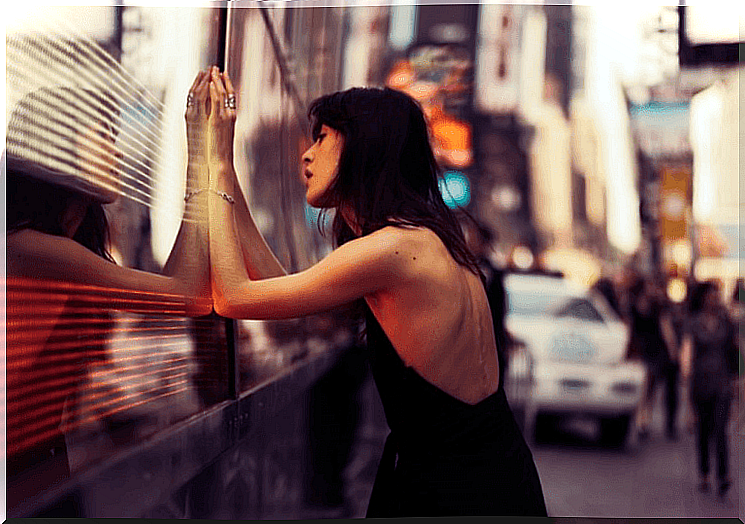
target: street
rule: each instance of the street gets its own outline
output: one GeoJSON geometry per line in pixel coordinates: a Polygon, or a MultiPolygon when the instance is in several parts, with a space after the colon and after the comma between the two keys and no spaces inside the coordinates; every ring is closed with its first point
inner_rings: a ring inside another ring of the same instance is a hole
{"type": "MultiPolygon", "coordinates": [[[[603,448],[595,443],[594,424],[589,422],[571,423],[557,433],[552,440],[540,445],[531,445],[543,484],[549,515],[557,517],[620,517],[637,518],[692,517],[738,517],[741,498],[739,480],[741,470],[740,450],[744,436],[730,432],[729,449],[732,486],[725,500],[719,500],[714,490],[706,494],[698,492],[696,439],[693,433],[681,429],[678,442],[667,441],[664,434],[662,400],[658,397],[649,438],[642,442],[632,435],[625,451],[603,448]]],[[[715,488],[715,462],[712,460],[711,486],[715,488]]],[[[680,409],[679,420],[684,420],[684,409],[680,409]]]]}
{"type": "MultiPolygon", "coordinates": [[[[643,443],[631,434],[625,450],[609,449],[598,444],[595,424],[591,421],[568,422],[540,444],[530,443],[541,479],[550,517],[657,518],[741,517],[739,498],[742,499],[739,480],[742,469],[740,454],[743,436],[730,432],[730,466],[732,486],[726,498],[720,501],[714,490],[706,494],[699,492],[695,435],[681,427],[678,441],[672,442],[665,438],[663,427],[662,397],[658,396],[649,437],[643,443]]],[[[365,386],[365,413],[346,473],[349,505],[346,512],[335,510],[314,512],[303,518],[344,517],[360,518],[364,516],[386,430],[380,427],[382,413],[372,383],[365,386]]],[[[685,405],[679,410],[679,421],[685,420],[685,405]]],[[[717,470],[712,461],[712,475],[717,470]]]]}

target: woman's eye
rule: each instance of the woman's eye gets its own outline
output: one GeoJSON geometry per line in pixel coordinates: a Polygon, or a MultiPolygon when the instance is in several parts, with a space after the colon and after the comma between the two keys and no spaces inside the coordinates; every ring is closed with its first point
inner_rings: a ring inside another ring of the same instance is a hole
{"type": "Polygon", "coordinates": [[[326,134],[320,134],[318,138],[318,142],[321,143],[326,136],[326,134]]]}

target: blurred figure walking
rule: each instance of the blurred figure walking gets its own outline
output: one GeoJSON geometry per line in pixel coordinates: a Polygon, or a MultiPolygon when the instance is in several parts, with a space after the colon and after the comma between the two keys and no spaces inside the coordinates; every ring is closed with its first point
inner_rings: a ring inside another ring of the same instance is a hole
{"type": "Polygon", "coordinates": [[[700,484],[700,490],[706,493],[709,489],[709,451],[712,438],[716,446],[717,462],[717,473],[720,498],[726,494],[730,486],[728,471],[727,427],[732,397],[738,370],[739,354],[736,341],[737,331],[720,299],[719,287],[714,281],[706,281],[695,288],[690,301],[692,316],[684,339],[682,365],[683,376],[691,382],[690,400],[697,415],[697,432],[700,484]]]}
{"type": "Polygon", "coordinates": [[[631,328],[631,341],[632,353],[636,354],[646,365],[648,372],[647,390],[640,410],[637,423],[640,438],[648,438],[650,421],[657,389],[661,382],[665,381],[666,425],[666,432],[669,439],[673,440],[677,439],[676,420],[678,405],[678,352],[679,345],[676,340],[671,314],[664,293],[653,279],[640,279],[632,289],[630,318],[631,328]]]}
{"type": "Polygon", "coordinates": [[[745,343],[745,309],[745,280],[739,278],[736,283],[733,295],[730,302],[730,316],[738,334],[737,340],[738,352],[738,373],[736,393],[734,397],[734,405],[732,412],[736,414],[737,419],[736,424],[738,431],[742,429],[745,422],[745,412],[743,402],[743,396],[745,393],[745,381],[742,377],[742,371],[745,367],[745,359],[743,359],[742,350],[745,343]]]}

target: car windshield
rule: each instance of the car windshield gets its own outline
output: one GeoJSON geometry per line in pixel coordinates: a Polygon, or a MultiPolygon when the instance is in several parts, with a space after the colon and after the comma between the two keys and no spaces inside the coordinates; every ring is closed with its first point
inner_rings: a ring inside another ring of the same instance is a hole
{"type": "Polygon", "coordinates": [[[556,292],[520,290],[516,290],[507,288],[508,304],[508,314],[512,314],[522,316],[534,316],[549,315],[559,307],[566,302],[566,295],[556,292]]]}

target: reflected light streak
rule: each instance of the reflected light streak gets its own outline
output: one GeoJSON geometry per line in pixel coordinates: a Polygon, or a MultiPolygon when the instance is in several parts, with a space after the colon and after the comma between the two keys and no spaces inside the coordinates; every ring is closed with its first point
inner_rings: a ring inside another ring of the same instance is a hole
{"type": "MultiPolygon", "coordinates": [[[[18,303],[22,305],[20,311],[26,313],[30,311],[25,304],[34,302],[34,297],[39,297],[37,303],[73,299],[90,305],[99,304],[102,309],[125,309],[132,312],[152,313],[154,310],[161,314],[184,314],[186,310],[186,300],[191,301],[192,297],[176,294],[160,292],[132,290],[61,281],[37,280],[26,278],[8,277],[6,281],[7,290],[6,297],[8,304],[18,303]],[[28,294],[18,293],[17,290],[29,290],[33,292],[28,294]]],[[[209,299],[199,297],[198,304],[205,305],[209,304],[209,299]]],[[[10,304],[7,310],[11,315],[15,308],[10,304]]]]}
{"type": "MultiPolygon", "coordinates": [[[[62,353],[60,349],[73,349],[81,347],[81,341],[71,341],[65,343],[45,345],[43,350],[51,349],[60,353],[43,357],[45,362],[64,362],[70,359],[69,353],[62,353]]],[[[183,344],[183,340],[176,340],[169,342],[157,343],[163,337],[153,336],[151,337],[140,337],[140,339],[146,339],[154,341],[154,345],[141,345],[132,351],[139,350],[173,347],[183,344]]],[[[23,358],[15,358],[9,354],[8,364],[6,369],[10,372],[28,367],[36,361],[37,357],[23,358]]],[[[87,347],[83,350],[88,354],[93,353],[86,348],[100,346],[101,347],[105,346],[110,342],[107,340],[102,340],[94,342],[86,341],[82,343],[87,347]]],[[[104,354],[109,353],[105,350],[101,350],[104,354]]],[[[180,339],[181,337],[175,336],[171,337],[180,339]]],[[[67,370],[72,371],[72,369],[67,370]]]]}
{"type": "MultiPolygon", "coordinates": [[[[77,392],[78,387],[74,385],[69,387],[64,391],[53,391],[20,401],[13,401],[9,399],[7,411],[8,417],[14,420],[18,417],[25,418],[39,417],[45,414],[55,415],[59,411],[59,407],[65,400],[67,396],[77,392]],[[17,412],[23,408],[22,414],[17,412]]],[[[162,382],[169,382],[189,375],[182,371],[188,369],[188,365],[178,365],[163,370],[159,369],[132,375],[133,385],[143,387],[153,384],[162,384],[154,389],[163,388],[162,382]],[[134,378],[143,378],[153,375],[160,375],[151,379],[134,382],[134,378]],[[159,376],[166,372],[172,372],[165,377],[159,376]]],[[[119,380],[96,387],[84,390],[84,395],[75,403],[79,405],[89,404],[97,399],[111,394],[111,388],[126,384],[125,380],[119,380]]],[[[129,396],[121,394],[117,396],[125,402],[129,396]]]]}
{"type": "MultiPolygon", "coordinates": [[[[51,113],[34,108],[33,118],[27,114],[23,118],[11,120],[6,139],[8,153],[30,160],[67,174],[84,178],[88,175],[96,175],[95,183],[108,191],[114,192],[149,207],[149,200],[153,199],[152,188],[122,169],[121,165],[132,166],[131,155],[125,155],[121,149],[113,145],[109,146],[113,151],[101,147],[98,142],[85,135],[86,131],[80,125],[97,126],[98,122],[79,123],[71,118],[65,123],[56,118],[56,126],[51,128],[51,113]],[[73,152],[85,147],[102,158],[110,158],[112,166],[102,165],[90,159],[83,161],[73,152]],[[144,186],[148,191],[143,190],[128,181],[144,186]],[[141,196],[126,193],[121,189],[126,189],[141,196]],[[19,129],[18,125],[24,125],[24,129],[19,129]],[[45,124],[37,120],[44,119],[45,124]],[[72,124],[77,124],[77,130],[72,124]]],[[[146,173],[135,167],[134,172],[144,178],[151,178],[146,173]]]]}
{"type": "MultiPolygon", "coordinates": [[[[63,80],[79,86],[81,80],[87,79],[94,88],[109,93],[120,105],[135,109],[127,100],[136,101],[134,94],[147,94],[147,90],[134,79],[128,82],[112,82],[112,73],[116,73],[122,67],[112,59],[110,64],[98,64],[98,70],[93,64],[85,62],[86,54],[80,50],[64,44],[62,39],[70,38],[70,35],[56,34],[56,40],[48,36],[29,38],[8,38],[8,46],[17,54],[26,54],[13,61],[14,55],[6,61],[11,65],[17,62],[20,66],[19,75],[32,68],[38,69],[37,74],[46,80],[46,84],[57,85],[63,80]],[[55,76],[50,76],[47,72],[54,69],[55,76]],[[96,76],[90,76],[90,70],[95,70],[96,76]]],[[[140,128],[134,128],[138,135],[147,140],[156,150],[147,145],[149,151],[162,155],[162,150],[158,143],[158,138],[155,132],[138,122],[140,128]]],[[[155,112],[145,107],[155,122],[159,119],[159,111],[155,112]]],[[[83,36],[75,43],[80,44],[88,43],[83,36]]],[[[28,85],[33,85],[35,77],[27,77],[28,85]]],[[[89,95],[84,95],[86,99],[93,100],[89,95]]],[[[97,43],[91,45],[98,47],[97,43]]]]}
{"type": "MultiPolygon", "coordinates": [[[[7,337],[8,344],[19,344],[33,340],[34,336],[28,331],[31,329],[51,326],[57,328],[57,332],[61,337],[60,330],[69,336],[84,337],[88,340],[99,337],[105,337],[118,334],[140,334],[150,332],[177,331],[182,334],[190,334],[196,332],[210,332],[209,328],[205,327],[190,329],[183,326],[163,327],[159,326],[149,327],[123,327],[113,328],[103,325],[99,328],[80,329],[81,320],[75,318],[57,323],[53,318],[41,323],[34,319],[23,321],[13,322],[13,330],[8,330],[7,337]]],[[[173,337],[172,333],[162,333],[161,337],[173,337]]],[[[108,324],[104,321],[99,321],[103,324],[108,324]]]]}
{"type": "MultiPolygon", "coordinates": [[[[79,103],[75,113],[71,112],[71,102],[60,99],[62,93],[55,92],[54,96],[50,93],[34,92],[34,96],[48,106],[35,106],[32,115],[24,115],[35,131],[46,131],[48,137],[50,132],[55,136],[65,139],[68,144],[80,139],[79,132],[72,124],[78,121],[90,126],[96,125],[99,121],[96,115],[105,115],[111,123],[118,136],[131,138],[135,145],[144,146],[144,151],[148,153],[156,153],[150,146],[129,135],[131,126],[121,126],[116,124],[119,119],[119,115],[112,112],[83,90],[75,95],[87,103],[81,108],[79,103]],[[53,122],[67,129],[68,134],[62,134],[63,129],[32,120],[31,116],[43,116],[45,122],[53,122]],[[90,112],[89,107],[96,107],[97,113],[90,112]],[[52,98],[57,98],[59,103],[52,102],[52,98]],[[61,120],[60,116],[67,116],[65,120],[61,120]]],[[[10,62],[7,69],[11,79],[6,85],[14,87],[20,92],[25,90],[25,86],[31,79],[29,67],[25,65],[23,69],[10,62]],[[14,76],[20,77],[17,81],[12,80],[14,76]]],[[[131,155],[125,155],[121,148],[117,148],[123,157],[120,162],[133,168],[134,172],[149,181],[153,181],[152,177],[147,173],[148,167],[140,160],[131,155]],[[139,163],[143,168],[135,166],[139,163]]],[[[143,183],[130,175],[120,170],[119,174],[136,182],[143,183]]],[[[99,148],[98,153],[106,153],[99,148]]],[[[146,189],[153,189],[148,185],[146,189]]]]}
{"type": "MultiPolygon", "coordinates": [[[[71,26],[66,34],[55,27],[48,27],[44,31],[28,36],[9,36],[6,42],[7,53],[6,62],[9,77],[7,96],[12,105],[37,87],[72,83],[79,88],[75,101],[84,103],[86,107],[77,111],[62,123],[47,111],[46,119],[35,106],[33,114],[41,117],[46,125],[39,122],[32,124],[43,143],[39,143],[9,132],[7,138],[9,152],[75,176],[82,175],[68,164],[76,159],[60,150],[73,143],[83,143],[96,154],[107,155],[111,153],[89,138],[70,125],[76,120],[83,120],[87,125],[91,125],[91,114],[108,115],[107,120],[117,121],[111,110],[82,90],[91,87],[110,96],[121,106],[140,114],[151,115],[152,126],[134,118],[127,127],[116,126],[131,143],[131,148],[147,155],[149,162],[162,169],[160,160],[163,156],[158,129],[150,129],[161,124],[162,111],[158,106],[152,107],[152,100],[157,100],[101,48],[87,36],[76,34],[71,26]],[[144,104],[134,98],[143,96],[150,103],[144,104]],[[57,120],[57,127],[49,128],[50,121],[57,120]]],[[[120,158],[115,168],[106,170],[92,163],[85,166],[92,176],[95,184],[107,191],[112,191],[149,207],[154,196],[153,179],[148,166],[135,154],[131,154],[122,147],[123,140],[116,149],[120,158]],[[127,166],[138,178],[121,168],[127,166]]],[[[55,117],[63,114],[70,104],[50,103],[55,117]]],[[[60,20],[49,21],[57,26],[60,20]]]]}
{"type": "MultiPolygon", "coordinates": [[[[81,420],[76,421],[68,425],[68,431],[96,421],[105,418],[123,410],[130,409],[174,395],[187,392],[189,388],[184,387],[174,391],[170,391],[156,396],[115,408],[103,413],[98,413],[81,420]]],[[[36,434],[20,443],[12,442],[10,438],[8,439],[7,454],[10,455],[20,452],[34,445],[42,442],[59,434],[55,428],[50,430],[36,434]]],[[[188,381],[183,381],[167,387],[174,387],[188,383],[188,381]]]]}

